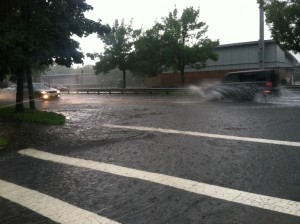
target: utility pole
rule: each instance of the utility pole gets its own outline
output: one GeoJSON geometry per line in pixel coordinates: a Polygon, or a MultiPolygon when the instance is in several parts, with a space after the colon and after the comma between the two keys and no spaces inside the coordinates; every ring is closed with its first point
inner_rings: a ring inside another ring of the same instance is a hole
{"type": "Polygon", "coordinates": [[[264,70],[265,56],[265,51],[264,34],[264,17],[263,2],[259,3],[259,25],[260,29],[259,46],[258,58],[259,64],[259,69],[264,70]]]}
{"type": "Polygon", "coordinates": [[[81,69],[81,88],[83,88],[83,69],[81,69]]]}

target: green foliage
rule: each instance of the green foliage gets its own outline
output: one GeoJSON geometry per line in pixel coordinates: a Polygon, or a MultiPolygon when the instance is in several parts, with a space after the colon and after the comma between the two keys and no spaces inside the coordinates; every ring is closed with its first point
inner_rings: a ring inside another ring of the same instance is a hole
{"type": "Polygon", "coordinates": [[[123,72],[123,81],[125,84],[125,78],[126,70],[130,70],[135,74],[145,76],[154,76],[166,70],[181,71],[183,86],[184,84],[184,69],[188,66],[198,69],[205,67],[208,59],[215,60],[219,59],[214,47],[219,45],[219,41],[212,41],[205,35],[207,31],[208,27],[204,22],[199,22],[199,9],[195,10],[192,6],[185,9],[179,18],[176,7],[167,17],[162,19],[161,23],[156,22],[152,28],[146,31],[141,36],[141,30],[132,30],[132,23],[125,25],[123,19],[121,23],[116,19],[110,32],[100,37],[105,45],[104,53],[100,54],[99,53],[87,54],[91,59],[100,58],[94,67],[96,74],[104,73],[104,74],[117,67],[123,72]]]}
{"type": "Polygon", "coordinates": [[[273,38],[282,48],[286,50],[290,50],[296,53],[300,53],[300,0],[271,0],[265,1],[259,0],[258,3],[263,4],[265,12],[266,17],[266,21],[270,29],[273,38]]]}
{"type": "MultiPolygon", "coordinates": [[[[119,66],[118,61],[120,61],[121,58],[117,58],[117,54],[115,58],[113,55],[111,55],[112,52],[105,51],[107,52],[99,56],[99,62],[96,62],[94,69],[95,69],[95,73],[98,74],[102,73],[106,74],[111,70],[119,66]]],[[[125,58],[123,58],[124,60],[120,66],[118,67],[124,67],[125,62],[125,58]]],[[[123,71],[123,68],[122,69],[123,71]]]]}
{"type": "Polygon", "coordinates": [[[0,148],[5,146],[6,144],[7,146],[7,140],[3,138],[0,137],[0,148]]]}
{"type": "Polygon", "coordinates": [[[123,72],[123,88],[126,88],[126,71],[132,69],[132,61],[130,60],[130,56],[133,51],[133,44],[135,40],[139,37],[141,30],[134,30],[132,27],[132,20],[129,25],[125,25],[122,19],[121,23],[116,19],[110,32],[104,35],[100,36],[105,46],[104,49],[104,53],[100,54],[86,54],[92,58],[99,57],[99,61],[95,65],[94,69],[96,74],[104,73],[104,74],[108,73],[111,69],[117,68],[123,72]]]}
{"type": "Polygon", "coordinates": [[[15,113],[14,109],[10,107],[4,107],[0,108],[0,117],[1,117],[12,120],[21,121],[25,121],[29,122],[45,124],[60,125],[65,123],[65,116],[52,112],[41,111],[35,110],[25,109],[24,113],[15,113]]]}
{"type": "Polygon", "coordinates": [[[154,76],[164,71],[163,65],[165,64],[164,49],[164,44],[161,40],[159,25],[157,24],[151,29],[146,31],[143,36],[140,37],[135,43],[135,51],[131,54],[129,58],[131,61],[132,66],[131,71],[136,74],[144,76],[154,76]]]}
{"type": "Polygon", "coordinates": [[[82,63],[84,56],[79,47],[79,43],[72,39],[72,35],[76,35],[79,37],[83,37],[95,32],[102,35],[109,30],[108,27],[104,26],[100,23],[85,18],[84,12],[92,10],[91,6],[87,4],[85,0],[49,0],[45,1],[29,0],[1,0],[0,15],[0,76],[3,76],[8,70],[17,75],[18,83],[16,111],[23,111],[22,106],[23,99],[21,86],[23,85],[23,81],[22,77],[25,70],[30,72],[33,64],[40,64],[48,66],[54,63],[69,67],[75,63],[82,63]]]}
{"type": "Polygon", "coordinates": [[[133,43],[135,39],[139,37],[140,30],[134,30],[132,27],[132,20],[129,25],[124,24],[124,20],[121,21],[121,23],[116,19],[110,32],[100,37],[105,45],[104,49],[104,53],[99,55],[97,54],[88,54],[91,58],[98,57],[100,59],[95,66],[95,70],[96,74],[104,73],[105,74],[111,70],[115,68],[119,68],[123,72],[131,68],[129,57],[133,50],[133,43]]]}
{"type": "Polygon", "coordinates": [[[169,16],[163,19],[162,26],[163,30],[162,40],[164,41],[165,45],[166,62],[165,66],[168,68],[173,68],[173,70],[183,72],[186,65],[200,69],[198,68],[204,67],[207,60],[210,59],[216,60],[218,56],[215,51],[215,47],[220,43],[217,41],[212,41],[205,36],[206,31],[207,33],[208,26],[203,22],[198,22],[199,14],[199,9],[195,10],[192,6],[183,10],[181,17],[178,17],[176,7],[174,10],[169,16]]]}
{"type": "Polygon", "coordinates": [[[198,69],[205,67],[207,59],[217,60],[218,56],[214,49],[220,42],[211,40],[205,36],[208,28],[204,22],[199,22],[199,9],[195,10],[192,6],[188,8],[184,9],[182,14],[179,18],[177,9],[175,8],[167,17],[163,18],[161,23],[157,22],[153,28],[145,32],[145,33],[135,44],[135,50],[134,57],[135,61],[134,72],[136,73],[154,75],[163,71],[171,69],[174,71],[180,71],[182,78],[182,83],[184,86],[184,71],[186,66],[189,66],[198,69]]]}

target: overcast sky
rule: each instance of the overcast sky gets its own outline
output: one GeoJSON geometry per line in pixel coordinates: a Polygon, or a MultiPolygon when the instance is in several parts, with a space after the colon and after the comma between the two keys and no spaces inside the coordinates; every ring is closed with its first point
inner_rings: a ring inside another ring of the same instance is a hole
{"type": "MultiPolygon", "coordinates": [[[[196,9],[200,7],[200,21],[206,22],[208,26],[207,36],[211,39],[215,40],[219,39],[221,44],[236,43],[240,42],[255,41],[259,40],[259,8],[256,0],[146,0],[87,0],[86,2],[94,7],[94,9],[86,13],[86,17],[95,20],[101,19],[102,23],[112,25],[115,19],[124,19],[127,25],[132,18],[134,28],[140,28],[142,25],[145,29],[150,28],[154,25],[155,20],[160,21],[162,17],[166,17],[176,6],[180,16],[183,9],[192,6],[196,9]]],[[[101,52],[103,49],[102,41],[94,35],[92,35],[87,38],[80,39],[76,38],[80,43],[84,53],[101,52]]],[[[265,25],[265,39],[271,39],[269,29],[265,25]]],[[[85,60],[85,64],[94,64],[89,60],[85,60]]]]}

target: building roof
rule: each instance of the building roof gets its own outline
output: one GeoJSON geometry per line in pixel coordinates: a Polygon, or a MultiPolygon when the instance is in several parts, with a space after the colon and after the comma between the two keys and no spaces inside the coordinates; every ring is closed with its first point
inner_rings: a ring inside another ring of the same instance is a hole
{"type": "MultiPolygon", "coordinates": [[[[222,44],[216,47],[216,49],[226,48],[230,48],[237,47],[255,45],[257,46],[259,41],[250,41],[246,42],[233,43],[227,44],[222,44]]],[[[290,60],[294,62],[293,64],[299,64],[299,62],[297,58],[290,52],[283,49],[277,44],[276,44],[275,40],[271,39],[264,41],[265,45],[269,44],[273,44],[278,46],[281,50],[285,52],[286,56],[290,58],[290,60]]]]}
{"type": "MultiPolygon", "coordinates": [[[[258,43],[258,41],[250,41],[246,42],[233,43],[227,44],[222,44],[216,47],[216,48],[231,47],[239,46],[252,45],[257,45],[258,43]]],[[[275,41],[273,40],[265,40],[264,42],[266,43],[264,44],[273,43],[275,44],[275,41]]]]}

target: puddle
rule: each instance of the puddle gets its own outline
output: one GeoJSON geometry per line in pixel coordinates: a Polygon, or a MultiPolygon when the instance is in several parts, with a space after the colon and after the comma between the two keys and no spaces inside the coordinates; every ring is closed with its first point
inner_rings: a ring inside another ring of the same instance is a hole
{"type": "Polygon", "coordinates": [[[296,105],[300,105],[300,92],[297,92],[285,89],[281,89],[281,96],[274,96],[270,95],[266,96],[259,95],[254,91],[257,90],[253,87],[240,87],[234,88],[236,87],[222,86],[218,85],[219,82],[207,82],[199,86],[191,86],[190,88],[191,92],[198,94],[201,98],[207,101],[217,101],[228,102],[247,101],[259,103],[285,104],[296,105]]]}

